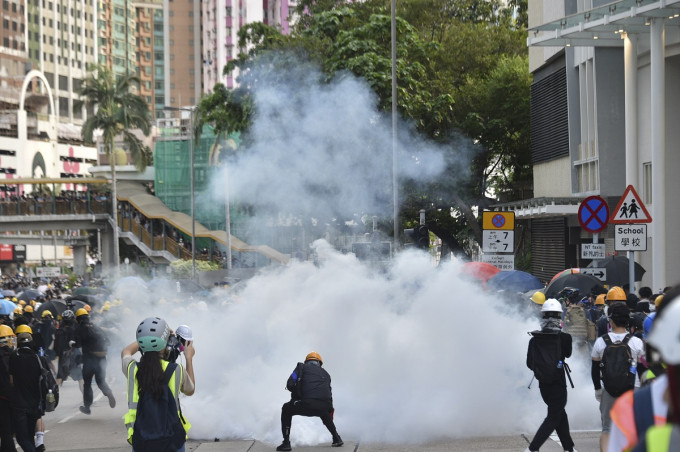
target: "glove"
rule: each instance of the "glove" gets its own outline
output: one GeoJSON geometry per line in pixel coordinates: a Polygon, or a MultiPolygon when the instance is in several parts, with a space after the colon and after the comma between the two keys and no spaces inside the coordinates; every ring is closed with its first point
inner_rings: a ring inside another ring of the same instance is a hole
{"type": "Polygon", "coordinates": [[[596,389],[595,392],[595,399],[599,402],[601,402],[602,398],[602,389],[596,389]]]}

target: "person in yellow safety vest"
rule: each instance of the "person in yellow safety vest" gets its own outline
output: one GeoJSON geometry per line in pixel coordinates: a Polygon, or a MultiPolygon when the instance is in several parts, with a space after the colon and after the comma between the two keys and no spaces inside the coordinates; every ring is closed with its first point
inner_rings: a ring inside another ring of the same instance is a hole
{"type": "MultiPolygon", "coordinates": [[[[128,412],[124,417],[125,423],[128,430],[128,442],[132,444],[140,389],[147,390],[153,393],[153,385],[161,381],[165,370],[170,363],[164,359],[167,349],[167,343],[172,332],[165,320],[155,317],[150,317],[143,320],[138,326],[136,334],[136,341],[125,347],[121,353],[122,369],[127,379],[128,385],[127,397],[128,403],[128,412]],[[137,362],[134,357],[138,350],[142,353],[141,361],[137,362]],[[140,388],[140,381],[147,387],[140,388]],[[153,380],[153,375],[157,376],[153,380]]],[[[179,410],[179,391],[188,396],[192,396],[195,390],[193,362],[195,351],[192,341],[187,341],[184,348],[186,363],[186,369],[178,363],[168,384],[179,410]]],[[[180,415],[185,432],[188,433],[191,425],[180,415]]],[[[176,452],[184,452],[185,448],[183,444],[176,452]]]]}
{"type": "Polygon", "coordinates": [[[680,450],[680,420],[677,415],[680,411],[680,338],[677,333],[680,322],[680,286],[676,286],[662,304],[658,307],[657,318],[650,334],[647,346],[647,353],[651,361],[663,361],[666,365],[667,373],[656,377],[647,387],[625,393],[615,403],[611,411],[612,425],[612,432],[608,446],[608,452],[642,452],[646,451],[663,452],[680,450]],[[660,360],[652,356],[660,354],[660,360]]]}

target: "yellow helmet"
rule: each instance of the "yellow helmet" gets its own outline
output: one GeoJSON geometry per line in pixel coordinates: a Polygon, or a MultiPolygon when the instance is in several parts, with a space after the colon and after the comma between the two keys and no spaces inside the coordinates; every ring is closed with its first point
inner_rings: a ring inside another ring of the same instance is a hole
{"type": "Polygon", "coordinates": [[[14,348],[14,337],[15,335],[11,327],[4,325],[0,325],[0,343],[14,348]]]}
{"type": "Polygon", "coordinates": [[[0,338],[15,336],[15,334],[11,327],[8,326],[3,324],[4,325],[0,325],[0,338]]]}
{"type": "Polygon", "coordinates": [[[88,312],[85,308],[80,308],[76,311],[75,315],[77,319],[78,318],[83,315],[89,315],[88,312]]]}
{"type": "Polygon", "coordinates": [[[543,305],[546,300],[545,294],[544,293],[540,291],[536,291],[531,297],[531,301],[539,305],[543,305]]]}
{"type": "MultiPolygon", "coordinates": [[[[19,305],[24,306],[26,305],[26,301],[22,300],[19,300],[18,303],[19,305]]],[[[16,299],[17,298],[13,299],[16,300],[16,299]]]]}
{"type": "Polygon", "coordinates": [[[25,333],[32,334],[33,334],[32,329],[27,325],[23,324],[18,326],[17,326],[15,330],[15,334],[25,333]]]}
{"type": "Polygon", "coordinates": [[[24,312],[29,313],[33,313],[34,311],[33,307],[30,305],[28,305],[24,307],[24,312]]]}
{"type": "Polygon", "coordinates": [[[627,301],[627,297],[624,290],[621,287],[615,286],[608,291],[606,298],[606,301],[609,302],[618,301],[622,301],[626,302],[627,301]]]}
{"type": "Polygon", "coordinates": [[[31,300],[30,301],[31,306],[35,307],[36,303],[37,302],[33,299],[31,300]]]}
{"type": "Polygon", "coordinates": [[[596,298],[595,306],[596,305],[604,305],[605,303],[605,294],[599,294],[596,298]]]}
{"type": "Polygon", "coordinates": [[[44,318],[50,316],[48,317],[53,317],[53,316],[52,312],[48,309],[46,309],[42,312],[41,317],[44,318]]]}
{"type": "Polygon", "coordinates": [[[17,297],[13,297],[12,300],[13,302],[17,303],[18,301],[17,297]]]}
{"type": "Polygon", "coordinates": [[[656,297],[654,302],[655,306],[656,307],[658,308],[664,297],[664,295],[662,294],[656,297]]]}
{"type": "Polygon", "coordinates": [[[19,315],[23,314],[23,310],[21,306],[17,306],[13,311],[15,315],[19,315]]]}
{"type": "Polygon", "coordinates": [[[321,356],[317,352],[313,351],[306,355],[305,362],[307,361],[314,360],[318,361],[322,364],[323,364],[321,356]]]}

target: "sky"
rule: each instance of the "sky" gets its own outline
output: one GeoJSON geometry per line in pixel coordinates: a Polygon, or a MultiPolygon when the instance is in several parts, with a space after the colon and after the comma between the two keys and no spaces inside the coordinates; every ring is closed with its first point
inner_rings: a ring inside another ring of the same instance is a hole
{"type": "MultiPolygon", "coordinates": [[[[295,365],[311,351],[319,352],[332,379],[336,426],[344,440],[414,443],[438,440],[443,437],[486,436],[535,432],[546,413],[536,382],[528,389],[533,374],[525,367],[529,331],[538,328],[538,321],[522,306],[515,306],[460,276],[461,262],[454,260],[435,267],[429,255],[415,250],[399,252],[386,270],[375,270],[350,255],[337,252],[324,240],[315,240],[311,246],[317,261],[292,261],[289,265],[265,267],[236,295],[216,288],[207,302],[184,299],[178,303],[174,282],[161,283],[148,291],[128,281],[116,296],[125,299],[118,345],[132,342],[137,324],[148,315],[163,317],[173,329],[183,323],[193,329],[196,349],[195,364],[196,394],[181,400],[183,411],[193,425],[190,438],[252,438],[275,445],[281,441],[280,406],[291,398],[284,385],[295,365]]],[[[390,119],[377,111],[375,96],[363,82],[347,74],[326,85],[318,84],[318,73],[307,68],[287,74],[277,74],[283,85],[262,84],[255,94],[256,113],[249,147],[213,182],[213,196],[224,193],[224,180],[230,180],[230,193],[239,200],[257,205],[259,212],[283,211],[321,217],[361,214],[391,216],[392,136],[390,119]]],[[[418,138],[407,122],[401,122],[398,142],[400,175],[424,179],[435,177],[442,169],[445,149],[418,138]]],[[[568,409],[572,429],[598,429],[599,413],[590,378],[590,357],[585,355],[570,359],[577,389],[569,389],[568,409]]],[[[294,417],[291,438],[293,446],[327,443],[332,439],[318,418],[294,417]]],[[[462,149],[456,156],[464,169],[468,161],[462,149]]]]}

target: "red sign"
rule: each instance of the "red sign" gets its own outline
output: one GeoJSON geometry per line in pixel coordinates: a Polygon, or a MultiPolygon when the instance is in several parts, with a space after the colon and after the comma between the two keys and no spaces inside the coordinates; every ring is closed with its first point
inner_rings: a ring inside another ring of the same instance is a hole
{"type": "Polygon", "coordinates": [[[0,244],[0,261],[13,261],[14,259],[14,246],[12,245],[4,244],[0,244]]]}
{"type": "Polygon", "coordinates": [[[583,229],[589,232],[594,233],[600,232],[606,227],[609,216],[609,211],[608,206],[605,200],[598,196],[592,196],[587,198],[580,204],[578,212],[578,219],[580,224],[583,229]]]}
{"type": "Polygon", "coordinates": [[[629,184],[613,212],[609,222],[615,224],[646,223],[652,222],[651,216],[632,185],[629,184]]]}

